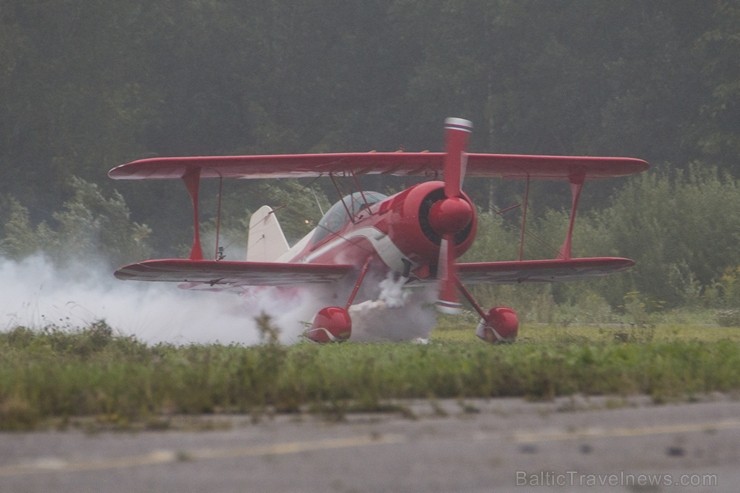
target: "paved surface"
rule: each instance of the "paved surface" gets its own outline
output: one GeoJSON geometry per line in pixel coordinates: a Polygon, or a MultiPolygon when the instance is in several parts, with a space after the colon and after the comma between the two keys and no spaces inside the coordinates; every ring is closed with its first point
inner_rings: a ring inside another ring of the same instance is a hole
{"type": "Polygon", "coordinates": [[[351,416],[337,424],[314,417],[281,416],[252,425],[246,417],[202,418],[225,428],[214,431],[109,432],[89,434],[79,431],[0,434],[0,492],[98,491],[113,492],[149,491],[174,492],[365,492],[388,491],[419,492],[578,491],[738,491],[740,483],[740,402],[721,396],[699,403],[653,406],[645,398],[626,402],[613,399],[563,399],[550,403],[530,403],[515,399],[428,403],[405,403],[407,413],[351,416]]]}

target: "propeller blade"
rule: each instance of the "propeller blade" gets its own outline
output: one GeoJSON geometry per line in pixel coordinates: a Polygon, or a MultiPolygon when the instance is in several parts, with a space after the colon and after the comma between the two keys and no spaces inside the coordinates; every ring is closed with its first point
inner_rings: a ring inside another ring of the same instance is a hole
{"type": "Polygon", "coordinates": [[[467,156],[465,152],[470,134],[472,130],[472,123],[468,120],[457,118],[446,118],[445,126],[446,151],[443,170],[445,199],[434,204],[430,214],[430,222],[434,230],[442,236],[438,264],[438,273],[439,291],[437,306],[441,312],[449,314],[457,314],[462,310],[458,297],[454,234],[461,230],[472,220],[473,212],[467,201],[462,198],[462,184],[467,163],[467,156]]]}
{"type": "Polygon", "coordinates": [[[452,234],[446,234],[441,241],[438,268],[439,291],[437,303],[438,310],[447,314],[459,314],[462,306],[459,302],[457,287],[457,276],[455,258],[452,248],[454,238],[452,234]]]}
{"type": "Polygon", "coordinates": [[[448,198],[460,196],[467,163],[467,156],[465,152],[469,136],[472,130],[472,122],[459,118],[446,118],[445,124],[446,152],[443,169],[445,185],[445,196],[448,198]]]}

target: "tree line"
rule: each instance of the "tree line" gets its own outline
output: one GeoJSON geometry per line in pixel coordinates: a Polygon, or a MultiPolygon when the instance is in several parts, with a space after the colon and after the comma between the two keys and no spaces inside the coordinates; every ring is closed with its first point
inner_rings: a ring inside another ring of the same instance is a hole
{"type": "MultiPolygon", "coordinates": [[[[636,156],[652,162],[652,172],[633,180],[598,183],[578,226],[585,230],[582,252],[597,246],[638,259],[640,266],[620,289],[635,289],[675,305],[687,301],[691,291],[714,292],[738,264],[737,190],[740,144],[738,97],[740,3],[728,0],[585,1],[503,0],[302,0],[294,2],[221,0],[87,1],[0,0],[0,212],[3,254],[16,257],[34,249],[56,250],[81,229],[117,262],[133,260],[140,255],[168,255],[181,249],[191,236],[187,198],[179,186],[168,183],[113,183],[105,175],[112,166],[144,156],[170,155],[442,149],[441,123],[446,116],[466,117],[475,123],[470,149],[479,152],[636,156]]],[[[306,219],[317,220],[317,201],[325,204],[337,198],[323,183],[250,183],[226,186],[224,205],[234,218],[230,228],[245,231],[244,218],[263,203],[283,206],[289,235],[298,236],[306,219]]],[[[495,212],[521,200],[521,191],[513,184],[468,180],[466,190],[495,224],[495,212]]],[[[535,190],[537,218],[544,236],[568,202],[568,195],[545,183],[535,190]]],[[[373,178],[366,184],[381,191],[400,189],[405,181],[373,178]]],[[[204,198],[210,211],[214,198],[204,198]]],[[[512,226],[504,217],[501,228],[512,226]]]]}

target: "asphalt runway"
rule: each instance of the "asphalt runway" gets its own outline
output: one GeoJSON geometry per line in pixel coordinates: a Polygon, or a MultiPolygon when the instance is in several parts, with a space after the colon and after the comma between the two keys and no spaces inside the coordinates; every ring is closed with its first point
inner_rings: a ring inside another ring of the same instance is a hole
{"type": "Polygon", "coordinates": [[[667,491],[738,491],[740,483],[740,402],[727,396],[713,396],[694,403],[654,405],[647,398],[565,398],[543,404],[510,399],[398,403],[405,408],[403,413],[350,415],[341,423],[314,416],[279,416],[253,423],[245,416],[185,418],[171,431],[85,433],[76,429],[68,432],[0,433],[0,492],[268,492],[411,492],[598,491],[660,492],[667,491]],[[217,430],[193,431],[203,427],[217,430]]]}

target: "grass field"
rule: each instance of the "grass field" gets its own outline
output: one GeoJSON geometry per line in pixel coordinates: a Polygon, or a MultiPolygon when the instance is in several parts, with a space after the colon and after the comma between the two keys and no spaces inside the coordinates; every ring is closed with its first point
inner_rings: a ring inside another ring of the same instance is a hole
{"type": "Polygon", "coordinates": [[[268,343],[253,347],[214,345],[173,346],[163,345],[148,346],[132,338],[118,336],[102,321],[74,333],[52,327],[39,331],[19,328],[0,334],[0,430],[22,430],[67,424],[82,416],[102,425],[126,428],[135,423],[166,428],[169,417],[177,415],[241,413],[257,418],[273,412],[317,412],[340,416],[353,411],[397,410],[402,399],[480,398],[516,396],[532,399],[546,399],[571,394],[621,396],[645,394],[660,402],[716,392],[740,392],[740,328],[669,324],[652,327],[579,327],[525,326],[515,344],[494,347],[476,339],[472,329],[461,330],[443,322],[433,333],[429,344],[394,343],[319,345],[305,343],[289,346],[268,343]]]}

